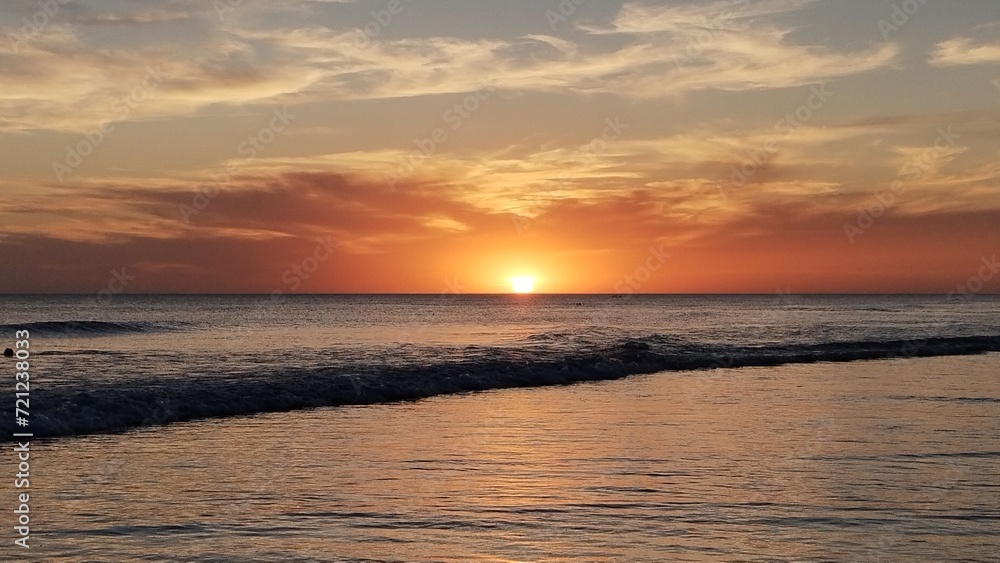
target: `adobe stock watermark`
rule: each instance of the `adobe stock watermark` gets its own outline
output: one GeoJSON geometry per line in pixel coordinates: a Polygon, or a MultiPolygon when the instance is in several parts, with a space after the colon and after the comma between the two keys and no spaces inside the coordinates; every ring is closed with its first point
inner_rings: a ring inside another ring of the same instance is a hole
{"type": "Polygon", "coordinates": [[[620,115],[613,118],[606,118],[604,121],[604,126],[600,135],[594,137],[587,143],[581,147],[579,152],[580,160],[592,159],[598,155],[608,150],[610,144],[616,141],[629,129],[629,125],[621,120],[620,115]]]}
{"type": "Polygon", "coordinates": [[[805,302],[803,297],[799,294],[793,293],[791,287],[787,287],[783,289],[777,289],[775,292],[776,301],[782,309],[786,310],[803,305],[805,302]]]}
{"type": "Polygon", "coordinates": [[[19,54],[22,46],[42,35],[47,28],[61,11],[61,7],[69,4],[74,0],[43,0],[37,3],[38,9],[30,17],[22,17],[21,21],[22,25],[14,32],[7,33],[7,38],[14,54],[19,54]]]}
{"type": "MultiPolygon", "coordinates": [[[[432,326],[431,317],[423,315],[416,318],[415,326],[409,326],[403,325],[396,331],[395,336],[397,342],[411,342],[416,338],[426,334],[432,326]]],[[[444,280],[444,288],[438,292],[437,301],[439,306],[453,303],[462,295],[468,293],[466,288],[460,281],[458,277],[444,280]]]]}
{"type": "MultiPolygon", "coordinates": [[[[705,368],[711,373],[694,378],[687,382],[688,386],[688,398],[693,401],[703,399],[702,395],[706,394],[710,386],[724,380],[725,375],[715,374],[715,370],[732,368],[738,365],[737,359],[734,355],[732,350],[725,350],[712,353],[713,361],[705,368]]],[[[789,313],[808,304],[806,296],[801,293],[793,292],[791,286],[776,289],[774,293],[774,311],[789,313]]],[[[821,422],[816,433],[816,439],[822,439],[827,436],[833,425],[833,419],[814,419],[821,422]]],[[[744,327],[744,330],[756,330],[762,332],[760,339],[766,339],[767,327],[758,325],[744,327]]]]}
{"type": "Polygon", "coordinates": [[[213,0],[213,7],[220,21],[224,21],[227,14],[234,12],[237,9],[243,6],[245,0],[213,0]]]}
{"type": "MultiPolygon", "coordinates": [[[[332,235],[327,234],[324,238],[316,239],[316,245],[309,254],[292,264],[281,274],[280,285],[276,285],[263,299],[246,311],[247,322],[240,323],[233,331],[242,334],[251,330],[259,324],[259,319],[272,318],[275,314],[280,314],[281,310],[276,308],[286,303],[288,296],[287,292],[297,292],[303,284],[311,278],[320,270],[321,266],[332,258],[337,245],[332,239],[332,235]]],[[[288,339],[298,339],[294,333],[288,339]]]]}
{"type": "Polygon", "coordinates": [[[919,11],[920,7],[927,3],[927,0],[904,0],[901,4],[893,3],[891,13],[888,19],[880,19],[877,23],[878,28],[881,33],[884,40],[888,40],[890,35],[897,32],[910,21],[910,19],[919,11]]]}
{"type": "MultiPolygon", "coordinates": [[[[733,354],[733,350],[725,349],[722,351],[716,351],[712,353],[712,362],[704,369],[710,373],[700,375],[685,380],[687,396],[688,400],[694,402],[702,400],[706,397],[710,387],[723,380],[725,376],[715,373],[715,370],[732,368],[737,366],[737,359],[733,354]]],[[[775,309],[786,313],[805,304],[806,300],[801,294],[793,293],[790,286],[783,289],[776,289],[774,301],[775,309]]],[[[760,330],[764,328],[760,326],[745,326],[744,331],[753,329],[760,330]]],[[[828,418],[821,428],[827,429],[828,418]]]]}
{"type": "MultiPolygon", "coordinates": [[[[619,140],[629,128],[629,124],[622,121],[620,115],[613,118],[605,118],[603,128],[600,134],[594,137],[584,144],[580,146],[570,159],[578,163],[586,163],[592,161],[608,150],[611,144],[619,140]]],[[[565,169],[557,181],[558,186],[564,186],[571,178],[571,173],[565,169]]]]}
{"type": "Polygon", "coordinates": [[[82,137],[79,141],[66,145],[66,155],[62,161],[52,161],[52,169],[58,181],[63,181],[66,176],[76,170],[86,158],[95,152],[115,129],[115,122],[122,122],[127,120],[132,111],[148,98],[149,93],[159,87],[163,80],[160,67],[147,66],[145,76],[140,83],[124,95],[115,100],[111,109],[117,114],[114,118],[101,121],[96,129],[83,132],[82,137]]]}
{"type": "Polygon", "coordinates": [[[646,257],[642,264],[636,267],[631,273],[627,274],[614,284],[614,289],[617,294],[632,294],[638,290],[652,278],[654,274],[662,269],[672,255],[672,253],[666,251],[662,243],[658,246],[650,246],[646,257]]]}
{"type": "Polygon", "coordinates": [[[612,327],[621,322],[617,317],[619,312],[636,298],[636,293],[653,278],[655,274],[661,271],[673,255],[666,248],[666,243],[654,241],[648,248],[645,256],[637,266],[616,281],[612,287],[615,299],[613,305],[604,307],[592,317],[591,322],[598,326],[612,327]]]}
{"type": "Polygon", "coordinates": [[[518,235],[523,234],[528,231],[532,223],[532,219],[519,215],[515,213],[511,215],[511,220],[518,235]]]}
{"type": "Polygon", "coordinates": [[[1000,272],[1000,264],[997,259],[997,255],[993,253],[992,257],[983,256],[981,259],[981,265],[974,276],[970,276],[966,281],[957,285],[947,296],[946,301],[950,303],[965,302],[971,301],[974,295],[980,293],[988,282],[992,281],[1000,272]]]}
{"type": "MultiPolygon", "coordinates": [[[[273,114],[267,124],[248,136],[236,148],[237,154],[246,157],[248,162],[255,159],[273,143],[280,133],[284,132],[297,116],[289,112],[286,105],[280,108],[273,107],[271,113],[273,114]]],[[[192,219],[207,208],[213,199],[218,197],[224,186],[231,182],[233,175],[239,172],[241,168],[239,164],[231,162],[226,164],[224,171],[212,175],[213,183],[200,186],[192,197],[190,204],[178,204],[178,210],[185,222],[190,223],[192,219]]]]}
{"type": "Polygon", "coordinates": [[[550,9],[545,12],[545,16],[552,31],[557,31],[557,27],[560,23],[564,23],[574,16],[580,7],[589,0],[560,0],[555,11],[550,9]]]}
{"type": "Polygon", "coordinates": [[[162,399],[158,399],[155,405],[148,416],[144,418],[139,427],[160,426],[176,418],[176,414],[174,410],[170,405],[170,398],[168,397],[162,399]]]}
{"type": "MultiPolygon", "coordinates": [[[[326,235],[326,239],[318,239],[317,244],[312,253],[304,258],[298,263],[292,265],[282,274],[281,281],[288,290],[292,292],[298,291],[302,284],[317,272],[322,264],[332,257],[336,247],[331,235],[326,235]]],[[[271,294],[273,298],[283,295],[284,291],[276,288],[271,294]]]]}
{"type": "Polygon", "coordinates": [[[291,122],[296,116],[288,112],[287,105],[280,108],[272,108],[273,115],[270,120],[267,126],[262,127],[255,133],[247,136],[246,140],[240,143],[237,149],[238,154],[245,157],[249,160],[256,158],[259,152],[264,151],[270,144],[274,142],[275,138],[289,126],[291,122]]]}
{"type": "Polygon", "coordinates": [[[749,0],[741,0],[734,10],[726,9],[721,12],[711,20],[706,19],[704,24],[700,28],[685,49],[684,54],[675,54],[673,58],[675,65],[679,70],[692,63],[704,55],[705,51],[713,45],[721,33],[728,31],[727,25],[740,11],[744,11],[750,4],[749,0]]]}
{"type": "Polygon", "coordinates": [[[395,21],[396,17],[402,14],[405,9],[405,5],[413,0],[388,0],[383,9],[371,11],[371,18],[357,31],[353,45],[356,49],[363,50],[371,46],[374,40],[381,36],[384,31],[395,21]]]}
{"type": "MultiPolygon", "coordinates": [[[[170,397],[157,399],[146,417],[133,430],[138,431],[152,427],[163,426],[177,419],[177,414],[170,404],[170,397]]],[[[95,467],[95,473],[101,477],[100,484],[110,483],[122,477],[123,470],[127,468],[126,461],[112,454],[106,457],[104,465],[95,467]]]]}
{"type": "MultiPolygon", "coordinates": [[[[965,281],[957,284],[956,289],[950,292],[945,298],[944,303],[967,306],[971,304],[973,295],[980,292],[985,288],[985,284],[995,278],[1000,270],[996,254],[991,257],[983,256],[980,261],[980,265],[976,273],[965,281]]],[[[923,337],[915,337],[907,339],[900,348],[898,353],[889,354],[888,358],[893,361],[904,360],[918,356],[921,350],[926,347],[931,340],[945,336],[925,324],[922,328],[923,337]]]]}
{"type": "MultiPolygon", "coordinates": [[[[747,182],[755,176],[763,166],[767,164],[779,151],[781,146],[777,138],[772,137],[765,140],[763,144],[749,151],[741,164],[732,166],[728,183],[717,185],[722,197],[727,197],[729,193],[745,186],[747,182]]],[[[835,92],[829,91],[826,83],[819,85],[815,85],[810,88],[810,94],[803,104],[787,114],[776,123],[774,127],[775,132],[782,134],[782,139],[786,141],[792,137],[801,129],[835,96],[835,92]]]]}
{"type": "MultiPolygon", "coordinates": [[[[585,163],[591,161],[601,154],[607,151],[612,143],[620,139],[629,128],[629,124],[623,121],[619,115],[612,118],[610,117],[604,119],[604,126],[600,134],[594,137],[575,151],[569,159],[579,163],[585,163]]],[[[515,214],[510,217],[518,234],[524,234],[529,228],[531,223],[530,219],[515,214]]],[[[571,178],[571,173],[564,169],[562,175],[556,179],[557,186],[564,186],[571,178]]]]}
{"type": "Polygon", "coordinates": [[[957,141],[962,136],[953,132],[950,125],[947,129],[939,128],[937,137],[932,147],[926,149],[921,153],[905,162],[889,189],[880,191],[875,194],[875,200],[863,208],[859,209],[856,219],[852,222],[844,222],[843,229],[845,234],[851,244],[856,243],[858,237],[869,231],[882,216],[897,204],[899,196],[906,192],[908,183],[920,180],[939,158],[946,154],[955,146],[957,141]]]}
{"type": "MultiPolygon", "coordinates": [[[[125,266],[119,269],[114,269],[109,272],[109,278],[104,287],[95,293],[91,300],[92,305],[96,306],[105,307],[110,306],[113,298],[125,292],[130,285],[134,282],[136,276],[130,273],[130,267],[125,266]]],[[[68,336],[72,337],[84,334],[84,331],[79,322],[72,321],[66,324],[63,332],[68,336]]]]}
{"type": "Polygon", "coordinates": [[[442,114],[441,120],[449,127],[439,126],[430,131],[426,137],[415,139],[414,143],[417,148],[398,165],[395,170],[385,173],[385,180],[390,190],[395,190],[398,184],[415,173],[420,163],[435,154],[449,139],[448,128],[453,132],[457,131],[482,108],[484,103],[491,99],[496,91],[496,87],[491,84],[491,78],[481,81],[477,89],[449,107],[442,114]]]}

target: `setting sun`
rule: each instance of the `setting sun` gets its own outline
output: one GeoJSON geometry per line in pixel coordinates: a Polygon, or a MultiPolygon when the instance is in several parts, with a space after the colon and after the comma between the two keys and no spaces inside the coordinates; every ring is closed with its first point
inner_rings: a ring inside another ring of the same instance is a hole
{"type": "Polygon", "coordinates": [[[533,292],[535,280],[532,276],[516,276],[511,279],[512,291],[516,293],[529,293],[533,292]]]}

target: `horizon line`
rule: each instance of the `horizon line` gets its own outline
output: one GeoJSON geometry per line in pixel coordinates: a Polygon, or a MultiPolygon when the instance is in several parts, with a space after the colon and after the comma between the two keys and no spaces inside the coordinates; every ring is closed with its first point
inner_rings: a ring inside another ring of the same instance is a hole
{"type": "MultiPolygon", "coordinates": [[[[625,293],[607,292],[536,292],[526,293],[504,292],[325,292],[291,293],[225,292],[143,292],[115,294],[111,297],[202,296],[252,296],[267,297],[352,296],[513,296],[521,297],[540,296],[615,296],[619,297],[632,296],[772,296],[779,295],[802,296],[950,296],[957,293],[929,292],[785,292],[778,290],[772,292],[629,292],[625,293]]],[[[90,292],[59,292],[57,293],[0,293],[0,297],[79,297],[105,295],[100,293],[90,292]]],[[[966,297],[973,296],[1000,296],[1000,292],[985,292],[961,294],[966,297]]]]}

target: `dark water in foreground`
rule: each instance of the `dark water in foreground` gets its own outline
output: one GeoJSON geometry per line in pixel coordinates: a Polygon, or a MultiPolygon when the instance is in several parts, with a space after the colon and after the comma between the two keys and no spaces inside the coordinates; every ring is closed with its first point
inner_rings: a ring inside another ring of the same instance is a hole
{"type": "Polygon", "coordinates": [[[995,561],[1000,547],[1000,354],[664,373],[579,385],[440,396],[416,403],[329,408],[179,424],[130,433],[57,440],[36,448],[34,560],[53,561],[995,561]]]}

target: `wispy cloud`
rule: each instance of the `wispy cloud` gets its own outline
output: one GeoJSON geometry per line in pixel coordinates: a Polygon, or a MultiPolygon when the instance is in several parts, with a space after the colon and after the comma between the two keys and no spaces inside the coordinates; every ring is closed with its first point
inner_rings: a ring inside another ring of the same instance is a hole
{"type": "MultiPolygon", "coordinates": [[[[605,291],[653,245],[676,251],[675,270],[654,288],[661,291],[772,291],[777,280],[793,280],[815,290],[853,290],[900,287],[941,288],[950,276],[929,277],[924,269],[929,261],[960,271],[963,255],[939,241],[942,232],[975,248],[1000,244],[995,226],[1000,218],[999,209],[954,208],[933,212],[898,207],[879,221],[879,232],[886,244],[847,248],[842,238],[842,222],[872,198],[870,194],[846,194],[817,182],[771,182],[731,207],[706,208],[697,183],[676,182],[637,187],[586,199],[553,199],[528,220],[526,230],[515,229],[516,215],[479,208],[456,200],[435,185],[413,183],[391,192],[382,185],[333,172],[240,178],[190,224],[178,218],[177,206],[190,201],[193,186],[154,186],[104,185],[49,193],[3,211],[7,237],[0,246],[0,259],[12,265],[3,287],[9,291],[71,291],[106,282],[108,270],[127,264],[137,279],[135,291],[270,291],[277,287],[290,257],[308,255],[320,240],[330,240],[336,248],[328,270],[306,289],[318,291],[438,291],[450,267],[488,274],[494,256],[521,247],[558,272],[592,272],[577,290],[605,291]],[[15,258],[30,249],[34,257],[29,268],[15,258]],[[706,279],[726,282],[718,287],[705,287],[706,279]],[[593,257],[600,256],[602,268],[594,270],[593,257]],[[49,216],[45,229],[36,220],[49,216]],[[843,271],[851,272],[850,278],[836,278],[843,271]]],[[[480,280],[470,290],[497,289],[480,280]]]]}
{"type": "Polygon", "coordinates": [[[361,49],[357,43],[359,30],[318,27],[286,29],[213,22],[208,14],[150,9],[119,14],[75,16],[75,21],[53,23],[42,36],[15,47],[0,41],[0,76],[6,85],[0,97],[0,128],[78,130],[115,117],[114,101],[128,94],[147,67],[156,67],[165,76],[161,85],[128,117],[135,119],[191,115],[209,107],[231,107],[249,103],[286,103],[291,95],[299,101],[371,100],[471,92],[488,80],[493,87],[510,91],[579,94],[608,94],[627,99],[652,99],[705,89],[737,90],[786,88],[874,70],[892,64],[899,50],[892,43],[858,51],[837,52],[824,45],[800,45],[787,40],[792,29],[767,22],[767,15],[807,5],[808,1],[753,2],[699,44],[698,20],[709,16],[720,5],[644,7],[628,3],[606,29],[590,28],[585,34],[629,33],[629,41],[599,42],[534,35],[513,39],[463,39],[452,37],[425,37],[375,40],[361,49]],[[175,19],[187,27],[185,42],[150,39],[134,45],[109,45],[84,30],[99,22],[136,26],[175,19]],[[699,56],[688,64],[677,64],[692,44],[698,45],[699,56]]]}
{"type": "Polygon", "coordinates": [[[1000,41],[981,43],[977,43],[967,37],[958,37],[938,43],[930,55],[930,63],[939,66],[948,66],[993,63],[1000,64],[1000,41]]]}

